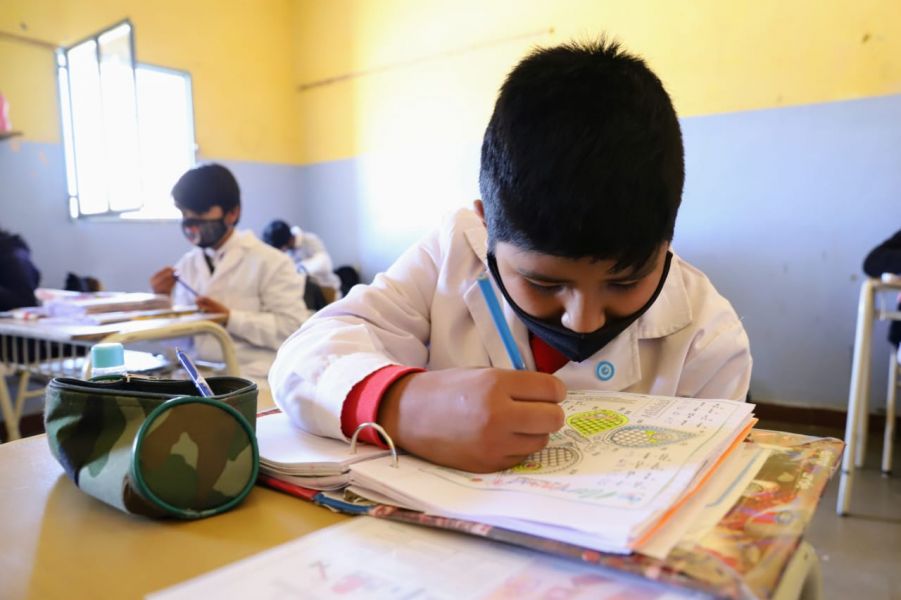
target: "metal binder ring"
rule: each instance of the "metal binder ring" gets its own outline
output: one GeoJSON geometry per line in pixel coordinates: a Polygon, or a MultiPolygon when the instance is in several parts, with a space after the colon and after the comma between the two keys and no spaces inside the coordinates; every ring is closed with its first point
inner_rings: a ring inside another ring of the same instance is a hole
{"type": "Polygon", "coordinates": [[[398,454],[392,439],[380,425],[374,422],[364,422],[359,425],[354,432],[351,438],[350,445],[350,453],[355,455],[358,436],[360,432],[368,428],[372,428],[375,429],[389,447],[393,461],[392,467],[397,468],[398,466],[398,454]]]}

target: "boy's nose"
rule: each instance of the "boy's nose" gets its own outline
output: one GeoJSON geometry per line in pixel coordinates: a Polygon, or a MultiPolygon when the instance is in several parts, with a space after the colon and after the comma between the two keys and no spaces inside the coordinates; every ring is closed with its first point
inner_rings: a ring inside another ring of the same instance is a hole
{"type": "Polygon", "coordinates": [[[562,325],[573,332],[580,333],[589,333],[598,329],[604,325],[606,321],[605,311],[602,303],[594,299],[588,298],[582,295],[576,295],[566,304],[565,311],[561,319],[562,325]]]}

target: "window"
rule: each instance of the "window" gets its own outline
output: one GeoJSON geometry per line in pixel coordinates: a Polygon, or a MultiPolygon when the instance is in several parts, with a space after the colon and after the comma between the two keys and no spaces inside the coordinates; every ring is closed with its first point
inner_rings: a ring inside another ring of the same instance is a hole
{"type": "Polygon", "coordinates": [[[194,165],[194,139],[191,82],[189,73],[134,62],[132,25],[126,21],[57,53],[57,69],[60,94],[70,216],[74,218],[89,216],[110,216],[120,218],[179,218],[170,195],[171,187],[180,175],[194,165]]]}

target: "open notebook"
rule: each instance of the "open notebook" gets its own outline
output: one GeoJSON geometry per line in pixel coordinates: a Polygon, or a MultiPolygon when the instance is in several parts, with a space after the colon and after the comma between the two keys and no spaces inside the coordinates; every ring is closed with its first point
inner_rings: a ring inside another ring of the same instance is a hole
{"type": "MultiPolygon", "coordinates": [[[[375,452],[369,457],[349,455],[346,444],[328,461],[339,481],[332,489],[346,483],[354,496],[435,516],[469,521],[610,553],[628,553],[638,547],[669,519],[708,479],[747,434],[753,423],[753,405],[726,400],[705,400],[651,396],[612,392],[570,392],[563,405],[566,414],[565,427],[552,436],[548,447],[516,466],[500,473],[474,474],[433,465],[412,456],[401,456],[395,465],[393,458],[375,452]]],[[[269,453],[268,422],[274,415],[259,419],[261,470],[272,477],[306,487],[299,471],[322,476],[323,460],[311,452],[309,460],[299,460],[289,467],[269,453]],[[280,462],[280,472],[272,466],[280,462]]]]}
{"type": "Polygon", "coordinates": [[[277,412],[258,416],[256,428],[260,457],[260,470],[263,474],[304,487],[317,490],[334,490],[343,488],[350,483],[350,466],[356,462],[391,454],[388,450],[361,444],[352,454],[345,442],[308,433],[294,426],[284,413],[277,412]]]}

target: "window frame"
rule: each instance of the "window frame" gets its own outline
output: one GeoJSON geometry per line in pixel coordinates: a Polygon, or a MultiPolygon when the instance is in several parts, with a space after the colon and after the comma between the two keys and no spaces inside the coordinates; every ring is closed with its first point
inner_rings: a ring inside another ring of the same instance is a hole
{"type": "Polygon", "coordinates": [[[106,211],[97,213],[82,213],[82,203],[78,172],[78,157],[75,151],[75,136],[70,63],[67,53],[82,44],[93,41],[96,46],[98,70],[101,64],[100,38],[124,25],[129,27],[129,47],[135,106],[134,110],[139,159],[137,169],[140,176],[143,171],[140,156],[141,145],[140,136],[140,101],[137,82],[139,69],[180,76],[185,82],[187,107],[185,106],[188,130],[185,149],[189,149],[192,167],[197,163],[196,125],[194,103],[193,77],[189,71],[148,63],[137,62],[135,48],[135,28],[131,20],[126,18],[81,39],[67,46],[58,48],[55,53],[55,65],[57,89],[60,111],[60,128],[63,140],[65,165],[67,213],[72,222],[83,220],[105,222],[170,222],[181,218],[175,215],[169,217],[127,216],[144,209],[144,205],[133,209],[113,210],[108,200],[106,211]]]}

